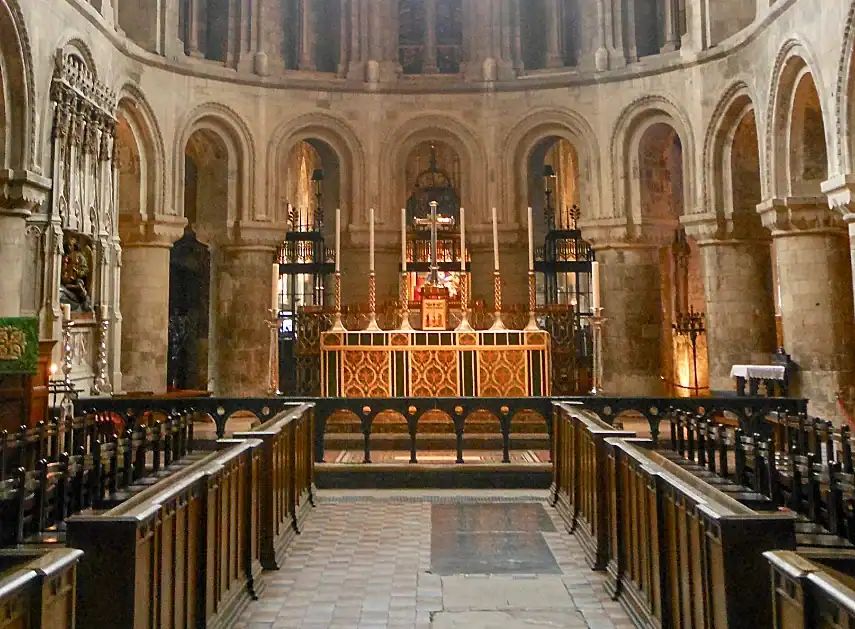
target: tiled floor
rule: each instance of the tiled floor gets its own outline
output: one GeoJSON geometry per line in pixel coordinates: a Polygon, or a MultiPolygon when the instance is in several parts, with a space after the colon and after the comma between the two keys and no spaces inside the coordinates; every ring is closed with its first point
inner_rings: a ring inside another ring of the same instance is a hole
{"type": "Polygon", "coordinates": [[[234,629],[520,629],[542,627],[557,629],[628,629],[633,626],[619,606],[608,598],[602,587],[603,576],[588,569],[576,540],[566,532],[556,513],[544,502],[545,492],[454,491],[450,492],[365,491],[361,492],[321,492],[319,502],[290,551],[283,570],[269,574],[269,586],[260,600],[251,604],[234,629]]]}

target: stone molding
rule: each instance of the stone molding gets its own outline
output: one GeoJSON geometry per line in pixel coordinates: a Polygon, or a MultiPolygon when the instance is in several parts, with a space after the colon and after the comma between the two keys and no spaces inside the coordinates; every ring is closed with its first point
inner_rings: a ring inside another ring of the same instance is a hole
{"type": "Polygon", "coordinates": [[[657,248],[668,244],[673,241],[675,227],[674,222],[670,220],[665,223],[657,223],[650,221],[637,225],[628,225],[626,218],[612,218],[580,223],[579,227],[585,240],[590,243],[595,250],[640,248],[657,248]]]}
{"type": "Polygon", "coordinates": [[[185,218],[169,215],[158,215],[152,220],[143,220],[138,215],[128,216],[119,214],[119,233],[123,248],[134,247],[171,247],[173,243],[182,237],[187,222],[185,218]]]}
{"type": "Polygon", "coordinates": [[[289,230],[288,223],[280,222],[238,221],[235,225],[231,239],[227,242],[221,242],[220,246],[228,248],[243,247],[241,248],[253,247],[263,249],[278,249],[284,241],[289,230]]]}
{"type": "Polygon", "coordinates": [[[830,178],[821,185],[822,192],[826,194],[829,208],[838,212],[844,216],[855,213],[855,175],[851,174],[839,175],[830,178]]]}
{"type": "Polygon", "coordinates": [[[760,214],[763,226],[771,230],[774,237],[804,233],[826,232],[831,233],[844,233],[846,229],[840,213],[831,210],[827,199],[823,196],[805,197],[770,198],[763,201],[757,206],[757,210],[760,214]]]}
{"type": "Polygon", "coordinates": [[[42,207],[47,201],[52,181],[32,171],[24,170],[0,170],[0,213],[7,215],[15,214],[27,217],[34,211],[42,207]]]}
{"type": "Polygon", "coordinates": [[[699,246],[721,244],[729,242],[735,243],[742,242],[760,242],[769,240],[769,232],[763,229],[755,217],[734,215],[727,217],[711,212],[695,213],[681,217],[680,222],[687,234],[696,241],[699,246]]]}

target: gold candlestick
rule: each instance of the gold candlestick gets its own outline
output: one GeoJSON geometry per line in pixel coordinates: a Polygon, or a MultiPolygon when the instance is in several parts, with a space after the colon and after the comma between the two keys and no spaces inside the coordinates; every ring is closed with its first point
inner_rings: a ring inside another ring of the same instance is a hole
{"type": "Polygon", "coordinates": [[[273,396],[282,395],[279,389],[278,366],[278,356],[279,318],[279,313],[277,309],[270,309],[268,318],[265,322],[270,332],[270,340],[269,361],[268,378],[269,380],[267,390],[268,395],[273,396]]]}
{"type": "Polygon", "coordinates": [[[529,300],[529,319],[525,331],[536,331],[540,329],[536,319],[536,277],[534,271],[529,271],[528,276],[529,300]]]}
{"type": "Polygon", "coordinates": [[[371,271],[369,275],[369,322],[366,331],[382,331],[376,321],[376,277],[375,272],[371,271]]]}
{"type": "Polygon", "coordinates": [[[335,274],[334,296],[335,300],[335,319],[331,331],[342,332],[346,330],[342,322],[342,313],[341,278],[341,274],[338,270],[335,274]]]}
{"type": "Polygon", "coordinates": [[[497,270],[494,271],[494,302],[495,306],[494,311],[494,322],[490,329],[493,330],[504,330],[506,329],[502,320],[502,289],[500,272],[497,270]]]}
{"type": "Polygon", "coordinates": [[[461,314],[461,320],[455,331],[468,332],[474,330],[468,320],[469,306],[469,293],[468,278],[467,274],[463,274],[460,286],[461,314]]]}
{"type": "Polygon", "coordinates": [[[405,331],[413,331],[409,319],[409,306],[408,273],[404,271],[401,276],[400,294],[401,306],[401,321],[400,330],[405,331]]]}
{"type": "Polygon", "coordinates": [[[589,392],[593,395],[602,394],[603,367],[602,352],[602,329],[606,319],[602,317],[602,313],[603,309],[599,307],[594,307],[592,315],[590,318],[590,324],[592,329],[593,355],[592,390],[589,392]]]}

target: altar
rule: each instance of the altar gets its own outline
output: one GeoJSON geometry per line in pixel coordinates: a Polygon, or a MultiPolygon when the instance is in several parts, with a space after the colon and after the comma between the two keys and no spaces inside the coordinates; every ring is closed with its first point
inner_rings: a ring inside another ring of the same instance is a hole
{"type": "Polygon", "coordinates": [[[396,331],[332,331],[321,334],[322,396],[353,398],[404,397],[537,397],[550,396],[550,335],[544,331],[485,330],[481,331],[396,331]]]}

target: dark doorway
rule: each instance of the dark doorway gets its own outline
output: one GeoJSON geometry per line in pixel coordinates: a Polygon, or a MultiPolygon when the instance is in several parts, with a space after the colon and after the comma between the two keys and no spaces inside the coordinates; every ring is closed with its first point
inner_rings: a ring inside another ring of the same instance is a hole
{"type": "Polygon", "coordinates": [[[210,289],[210,252],[208,247],[198,241],[193,231],[188,231],[173,246],[170,257],[169,338],[167,383],[170,390],[206,390],[208,381],[208,345],[210,289]]]}

